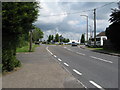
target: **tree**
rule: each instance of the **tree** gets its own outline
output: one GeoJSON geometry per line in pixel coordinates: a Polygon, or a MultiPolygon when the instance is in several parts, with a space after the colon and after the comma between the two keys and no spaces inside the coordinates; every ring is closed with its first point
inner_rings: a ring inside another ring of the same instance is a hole
{"type": "Polygon", "coordinates": [[[3,2],[2,5],[2,68],[3,70],[1,71],[10,71],[14,69],[16,67],[22,65],[19,63],[21,62],[17,60],[15,54],[16,56],[16,48],[19,46],[21,38],[22,37],[29,35],[29,32],[32,28],[32,23],[37,19],[38,13],[38,3],[34,2],[3,2]]]}
{"type": "Polygon", "coordinates": [[[48,40],[46,41],[51,42],[52,39],[52,35],[49,35],[48,38],[48,40]]]}
{"type": "Polygon", "coordinates": [[[59,42],[59,34],[57,33],[55,37],[55,42],[59,42]]]}
{"type": "Polygon", "coordinates": [[[116,9],[112,9],[112,14],[110,16],[112,17],[108,20],[112,23],[107,29],[106,27],[106,34],[107,38],[111,41],[116,49],[120,50],[120,34],[119,36],[120,32],[120,1],[118,4],[118,9],[114,8],[116,9]]]}
{"type": "Polygon", "coordinates": [[[33,40],[35,41],[39,41],[39,39],[42,39],[44,34],[43,33],[40,28],[36,27],[35,26],[35,30],[34,28],[32,35],[33,33],[33,40]]]}
{"type": "Polygon", "coordinates": [[[85,43],[85,38],[84,34],[82,34],[81,39],[81,43],[85,43]]]}
{"type": "Polygon", "coordinates": [[[52,42],[54,40],[54,36],[52,34],[51,38],[52,42]]]}
{"type": "Polygon", "coordinates": [[[63,42],[63,36],[61,35],[59,36],[60,42],[63,42]]]}

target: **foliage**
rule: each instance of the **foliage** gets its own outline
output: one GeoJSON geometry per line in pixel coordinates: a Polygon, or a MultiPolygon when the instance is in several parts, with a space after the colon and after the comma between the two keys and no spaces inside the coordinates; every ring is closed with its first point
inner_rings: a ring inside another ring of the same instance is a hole
{"type": "Polygon", "coordinates": [[[40,28],[35,27],[35,29],[33,31],[33,41],[40,41],[38,40],[43,38],[43,33],[40,28]]]}
{"type": "Polygon", "coordinates": [[[57,33],[55,37],[55,42],[59,42],[59,34],[57,33]]]}
{"type": "Polygon", "coordinates": [[[2,5],[2,65],[3,63],[2,67],[3,71],[10,71],[14,69],[16,67],[22,65],[19,63],[21,62],[16,59],[16,49],[19,45],[20,46],[21,41],[27,39],[26,37],[27,37],[29,30],[31,30],[32,26],[32,23],[37,19],[38,13],[38,4],[35,2],[3,2],[2,5]]]}
{"type": "Polygon", "coordinates": [[[107,38],[111,41],[116,49],[120,50],[120,34],[119,36],[120,32],[120,1],[118,4],[119,8],[117,9],[112,9],[112,14],[110,16],[112,17],[109,19],[112,24],[107,28],[106,29],[106,34],[107,38]]]}
{"type": "Polygon", "coordinates": [[[70,40],[65,38],[63,40],[64,43],[68,43],[70,40]]]}
{"type": "Polygon", "coordinates": [[[62,35],[56,34],[55,37],[55,39],[53,35],[49,35],[48,38],[48,40],[46,41],[51,42],[51,41],[58,42],[62,42],[66,43],[70,41],[69,39],[63,37],[62,35]]]}
{"type": "Polygon", "coordinates": [[[48,39],[48,40],[46,41],[51,42],[52,38],[51,34],[50,36],[49,34],[48,39]]]}
{"type": "Polygon", "coordinates": [[[81,39],[81,43],[85,43],[85,38],[84,34],[82,34],[81,39]]]}
{"type": "MultiPolygon", "coordinates": [[[[24,52],[29,52],[29,45],[25,45],[27,46],[22,46],[21,48],[17,48],[16,51],[17,53],[24,52]]],[[[40,45],[37,45],[33,44],[32,47],[32,52],[36,49],[34,48],[40,45]]]]}

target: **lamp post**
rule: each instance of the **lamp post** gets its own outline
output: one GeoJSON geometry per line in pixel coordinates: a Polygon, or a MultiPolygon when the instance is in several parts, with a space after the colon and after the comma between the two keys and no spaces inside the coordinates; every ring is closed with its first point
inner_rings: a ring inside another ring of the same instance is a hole
{"type": "Polygon", "coordinates": [[[79,15],[81,16],[85,16],[87,20],[86,28],[87,30],[86,36],[86,40],[88,43],[88,16],[86,15],[79,15]]]}
{"type": "Polygon", "coordinates": [[[90,38],[92,38],[92,29],[91,25],[89,25],[90,29],[90,38]]]}

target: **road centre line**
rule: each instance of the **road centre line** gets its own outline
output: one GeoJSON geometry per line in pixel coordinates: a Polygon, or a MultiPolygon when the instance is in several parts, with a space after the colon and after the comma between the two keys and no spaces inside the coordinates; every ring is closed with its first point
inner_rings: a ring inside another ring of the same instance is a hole
{"type": "Polygon", "coordinates": [[[100,89],[104,90],[101,86],[97,84],[93,81],[88,81],[96,87],[100,89]]]}
{"type": "Polygon", "coordinates": [[[67,50],[71,51],[72,50],[68,48],[67,50]]]}
{"type": "Polygon", "coordinates": [[[67,63],[64,63],[64,65],[69,66],[67,63]]]}
{"type": "Polygon", "coordinates": [[[99,58],[92,56],[89,57],[100,60],[105,62],[112,63],[114,62],[106,60],[105,59],[99,58]]]}
{"type": "Polygon", "coordinates": [[[82,75],[82,73],[81,73],[75,69],[72,70],[79,75],[82,75]]]}
{"type": "Polygon", "coordinates": [[[59,61],[63,61],[59,58],[58,59],[59,61]]]}
{"type": "Polygon", "coordinates": [[[54,57],[57,57],[55,54],[54,57]]]}
{"type": "Polygon", "coordinates": [[[76,53],[81,55],[85,55],[85,54],[77,52],[76,53]]]}

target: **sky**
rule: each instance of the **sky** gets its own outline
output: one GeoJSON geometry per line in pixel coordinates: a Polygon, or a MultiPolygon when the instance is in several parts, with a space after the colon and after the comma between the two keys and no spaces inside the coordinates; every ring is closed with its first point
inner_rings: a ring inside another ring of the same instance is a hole
{"type": "Polygon", "coordinates": [[[34,24],[38,27],[44,32],[44,36],[43,40],[46,40],[47,38],[50,34],[54,35],[57,33],[61,35],[66,38],[68,38],[72,40],[78,40],[80,39],[82,34],[85,34],[85,38],[86,36],[86,26],[87,20],[85,16],[80,16],[83,15],[87,15],[88,17],[88,34],[90,37],[90,31],[92,32],[94,29],[94,20],[93,9],[96,8],[96,22],[97,34],[103,31],[105,31],[106,27],[107,27],[111,24],[109,20],[110,16],[110,15],[112,11],[111,9],[117,8],[117,4],[116,0],[109,0],[109,2],[103,2],[104,0],[101,2],[88,1],[84,2],[79,0],[74,0],[74,2],[69,0],[66,1],[66,2],[62,0],[63,1],[56,0],[48,1],[42,0],[38,1],[40,0],[37,1],[41,3],[40,4],[39,15],[37,20],[34,24]],[[114,3],[110,4],[110,3],[114,1],[114,3]],[[110,5],[105,5],[108,4],[110,5]],[[103,6],[104,5],[106,6],[103,6]]]}

